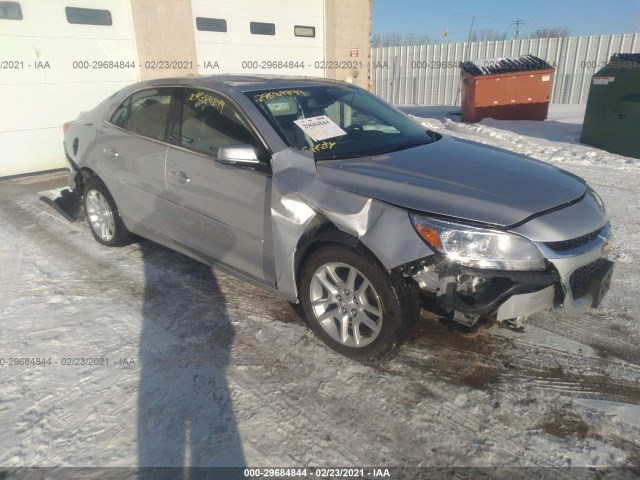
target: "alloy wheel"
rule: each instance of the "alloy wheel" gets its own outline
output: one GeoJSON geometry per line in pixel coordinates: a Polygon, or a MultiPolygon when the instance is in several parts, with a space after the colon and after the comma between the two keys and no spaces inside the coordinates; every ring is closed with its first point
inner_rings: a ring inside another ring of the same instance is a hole
{"type": "Polygon", "coordinates": [[[344,263],[333,262],[324,264],[317,269],[311,280],[309,293],[312,309],[317,321],[333,339],[348,347],[363,347],[373,342],[378,336],[382,328],[383,314],[382,302],[377,292],[367,277],[354,267],[344,263]]]}
{"type": "Polygon", "coordinates": [[[86,214],[89,220],[90,225],[98,237],[104,242],[109,242],[114,238],[115,232],[115,225],[114,216],[110,206],[107,200],[102,193],[97,190],[93,189],[86,193],[86,214]]]}

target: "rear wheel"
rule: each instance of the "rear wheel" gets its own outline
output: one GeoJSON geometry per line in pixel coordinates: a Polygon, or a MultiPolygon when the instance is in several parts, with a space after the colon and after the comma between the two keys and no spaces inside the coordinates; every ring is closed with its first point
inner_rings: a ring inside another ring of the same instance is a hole
{"type": "Polygon", "coordinates": [[[101,180],[97,178],[91,178],[86,182],[84,191],[83,200],[86,218],[93,235],[96,240],[101,243],[108,246],[118,246],[128,244],[131,240],[131,235],[123,223],[113,199],[107,188],[101,180]]]}
{"type": "Polygon", "coordinates": [[[383,269],[368,252],[353,249],[340,245],[331,245],[314,252],[307,260],[301,280],[301,301],[305,316],[310,326],[320,338],[332,348],[342,354],[354,358],[377,358],[396,347],[413,324],[418,314],[418,301],[412,289],[402,276],[392,274],[383,269]]]}

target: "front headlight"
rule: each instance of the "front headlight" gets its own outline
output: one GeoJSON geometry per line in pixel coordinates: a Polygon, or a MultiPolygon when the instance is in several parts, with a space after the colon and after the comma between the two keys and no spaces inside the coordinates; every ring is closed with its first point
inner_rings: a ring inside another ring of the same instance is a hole
{"type": "Polygon", "coordinates": [[[478,228],[416,215],[410,216],[417,231],[429,244],[442,253],[446,254],[450,260],[464,266],[494,270],[517,270],[521,271],[544,270],[545,264],[543,256],[532,242],[518,235],[493,230],[478,228]]]}

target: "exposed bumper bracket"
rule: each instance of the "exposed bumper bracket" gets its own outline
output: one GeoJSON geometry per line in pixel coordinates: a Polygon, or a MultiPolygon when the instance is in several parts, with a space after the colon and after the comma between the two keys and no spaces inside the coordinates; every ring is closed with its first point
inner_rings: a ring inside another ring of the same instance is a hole
{"type": "Polygon", "coordinates": [[[552,285],[536,292],[526,293],[512,296],[499,307],[497,313],[497,320],[500,321],[520,317],[526,317],[538,312],[550,309],[554,306],[555,287],[552,285]]]}

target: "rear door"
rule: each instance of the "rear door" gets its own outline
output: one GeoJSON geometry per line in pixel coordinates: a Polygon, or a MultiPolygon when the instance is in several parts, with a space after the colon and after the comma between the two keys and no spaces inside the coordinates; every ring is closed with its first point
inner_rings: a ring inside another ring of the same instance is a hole
{"type": "Polygon", "coordinates": [[[201,89],[184,88],[179,90],[177,97],[176,120],[171,132],[171,141],[176,145],[169,148],[166,165],[167,190],[165,198],[174,213],[172,234],[179,243],[244,273],[257,280],[275,285],[270,219],[271,175],[268,160],[254,167],[225,164],[217,161],[217,150],[224,145],[250,144],[265,156],[266,150],[250,123],[238,107],[227,97],[218,92],[201,89]]]}
{"type": "Polygon", "coordinates": [[[171,109],[173,108],[173,87],[145,89],[130,95],[113,114],[110,120],[103,125],[104,131],[100,138],[102,144],[97,148],[102,157],[100,175],[113,195],[121,213],[125,218],[128,227],[137,231],[143,225],[152,227],[156,231],[161,231],[163,218],[160,200],[166,191],[165,172],[165,164],[168,148],[166,141],[171,109]]]}

